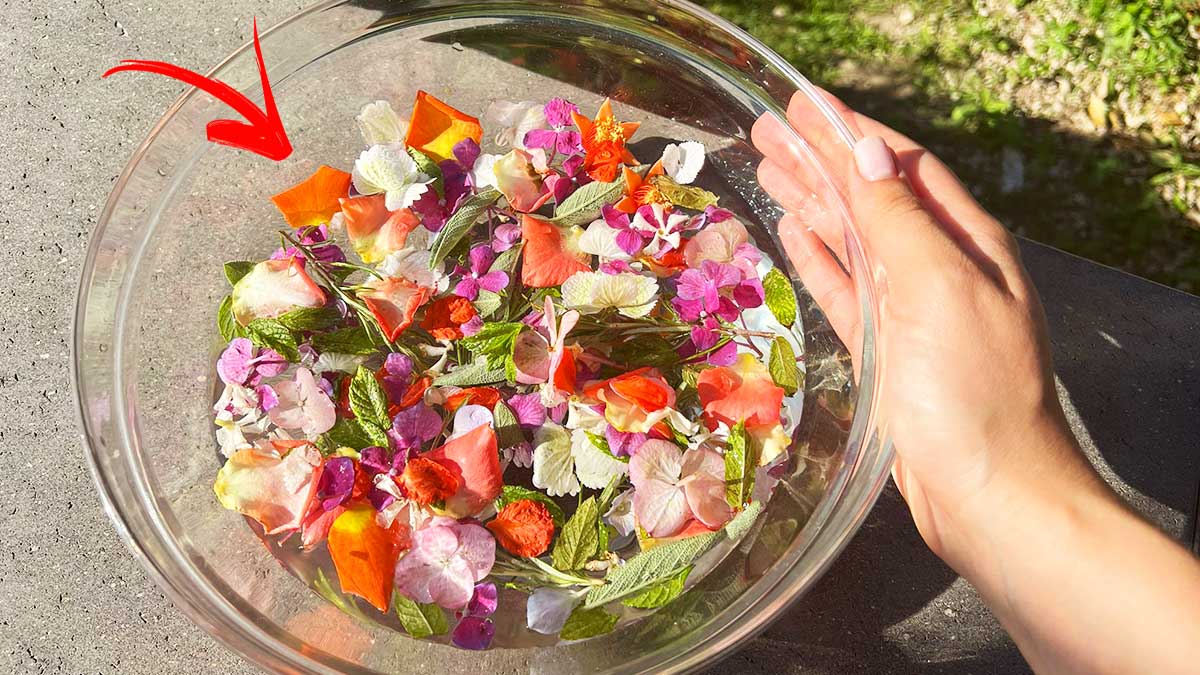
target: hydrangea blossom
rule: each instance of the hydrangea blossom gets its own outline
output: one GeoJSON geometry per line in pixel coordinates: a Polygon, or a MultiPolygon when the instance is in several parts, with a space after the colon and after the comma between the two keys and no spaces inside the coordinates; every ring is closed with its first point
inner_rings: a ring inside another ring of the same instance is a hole
{"type": "Polygon", "coordinates": [[[389,212],[409,207],[428,190],[434,179],[419,170],[415,161],[408,153],[404,143],[394,142],[372,146],[361,154],[355,162],[352,174],[354,187],[360,194],[367,195],[383,193],[386,198],[386,206],[389,212]]]}
{"type": "Polygon", "coordinates": [[[495,559],[495,539],[481,526],[470,522],[460,523],[450,518],[434,516],[413,532],[411,547],[395,566],[395,588],[407,597],[419,603],[434,603],[449,610],[463,608],[472,600],[476,583],[483,581],[491,570],[495,559]]]}

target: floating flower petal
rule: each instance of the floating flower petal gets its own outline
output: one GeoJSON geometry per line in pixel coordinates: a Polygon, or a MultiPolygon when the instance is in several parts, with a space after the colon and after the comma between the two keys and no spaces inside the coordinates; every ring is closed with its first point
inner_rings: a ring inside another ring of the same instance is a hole
{"type": "Polygon", "coordinates": [[[390,254],[404,249],[410,233],[420,226],[420,219],[409,209],[388,211],[385,196],[376,194],[343,199],[340,204],[348,237],[352,246],[364,263],[371,264],[378,263],[390,254]]]}
{"type": "Polygon", "coordinates": [[[407,133],[408,125],[393,109],[389,102],[380,100],[365,105],[356,119],[357,125],[367,146],[399,142],[403,141],[407,133]]]}
{"type": "Polygon", "coordinates": [[[596,313],[609,308],[616,308],[620,314],[632,318],[640,318],[649,314],[657,304],[658,284],[654,278],[632,273],[607,274],[598,272],[587,271],[572,275],[562,283],[562,296],[565,305],[586,314],[596,313]]]}
{"type": "Polygon", "coordinates": [[[339,199],[347,196],[351,182],[351,175],[330,167],[322,165],[307,179],[287,190],[274,195],[271,199],[289,225],[294,228],[314,227],[330,222],[334,214],[340,210],[339,199]]]}
{"type": "Polygon", "coordinates": [[[368,288],[358,293],[358,297],[362,299],[375,318],[388,340],[395,341],[402,332],[410,326],[417,311],[428,299],[432,294],[431,289],[417,285],[409,280],[393,277],[384,279],[373,278],[364,285],[368,288]]]}
{"type": "Polygon", "coordinates": [[[400,552],[408,546],[408,527],[398,521],[386,530],[376,522],[376,512],[370,505],[360,503],[346,509],[334,522],[328,534],[328,549],[338,575],[343,592],[361,596],[381,612],[386,612],[390,603],[394,581],[394,572],[400,552]]]}
{"type": "Polygon", "coordinates": [[[453,158],[453,148],[460,142],[468,138],[479,144],[482,139],[482,129],[478,119],[458,110],[423,91],[418,91],[406,139],[407,145],[420,151],[438,162],[453,158]]]}
{"type": "Polygon", "coordinates": [[[363,195],[385,194],[385,207],[390,211],[408,208],[428,190],[433,178],[421,172],[401,142],[371,146],[356,159],[352,175],[354,188],[363,195]]]}
{"type": "Polygon", "coordinates": [[[320,463],[320,454],[313,446],[305,445],[289,451],[282,457],[275,451],[258,447],[238,451],[228,459],[219,472],[213,488],[222,507],[244,514],[259,522],[268,535],[297,530],[316,486],[313,478],[314,472],[320,463]]]}
{"type": "Polygon", "coordinates": [[[525,242],[522,260],[522,282],[526,287],[537,288],[558,286],[575,273],[591,271],[587,263],[589,256],[578,249],[577,242],[579,233],[569,230],[565,232],[553,224],[530,215],[524,215],[522,221],[522,238],[525,242]]]}
{"type": "Polygon", "coordinates": [[[297,257],[260,262],[234,286],[232,293],[232,311],[238,322],[244,326],[256,318],[273,318],[299,307],[322,307],[326,301],[325,291],[314,282],[305,271],[303,263],[297,257]]]}
{"type": "Polygon", "coordinates": [[[461,483],[459,490],[446,501],[446,510],[460,518],[477,514],[500,494],[503,485],[496,436],[490,425],[481,425],[473,431],[453,439],[442,446],[421,456],[440,462],[453,470],[457,470],[461,483]]]}

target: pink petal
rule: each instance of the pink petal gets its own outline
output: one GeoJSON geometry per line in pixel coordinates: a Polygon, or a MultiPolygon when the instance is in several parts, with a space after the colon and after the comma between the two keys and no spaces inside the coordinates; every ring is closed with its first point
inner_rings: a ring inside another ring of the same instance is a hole
{"type": "Polygon", "coordinates": [[[467,605],[472,597],[474,586],[474,582],[467,564],[460,559],[453,559],[428,578],[428,594],[433,602],[444,608],[453,609],[458,609],[467,605]]]}
{"type": "Polygon", "coordinates": [[[629,468],[631,481],[636,489],[652,481],[673,485],[680,479],[682,468],[682,451],[673,443],[659,439],[652,439],[643,443],[637,454],[631,459],[629,468]]]}
{"type": "Polygon", "coordinates": [[[549,346],[545,338],[535,331],[524,331],[516,338],[513,358],[517,373],[517,382],[521,384],[538,384],[546,381],[549,377],[550,359],[549,346]]]}
{"type": "Polygon", "coordinates": [[[681,529],[691,516],[684,489],[675,485],[655,480],[642,481],[635,490],[633,498],[635,516],[643,528],[651,537],[664,537],[673,535],[681,529]]]}
{"type": "Polygon", "coordinates": [[[251,341],[245,338],[234,338],[222,353],[217,363],[217,371],[222,381],[228,384],[244,385],[249,378],[253,369],[252,361],[253,347],[251,341]]]}
{"type": "Polygon", "coordinates": [[[473,582],[482,581],[490,572],[495,562],[495,539],[486,529],[477,525],[466,523],[459,526],[458,537],[459,541],[458,558],[464,562],[473,582]]]}

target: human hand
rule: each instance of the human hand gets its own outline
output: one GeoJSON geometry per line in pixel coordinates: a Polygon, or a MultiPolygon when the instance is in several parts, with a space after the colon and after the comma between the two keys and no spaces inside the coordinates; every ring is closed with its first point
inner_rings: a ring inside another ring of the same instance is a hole
{"type": "MultiPolygon", "coordinates": [[[[986,559],[975,554],[992,531],[1037,503],[1038,494],[1050,500],[1081,490],[1094,495],[1105,491],[1071,436],[1056,396],[1042,307],[1020,261],[1015,240],[1000,223],[983,210],[943,163],[916,143],[828,97],[861,140],[851,153],[806,96],[797,93],[788,110],[788,121],[833,174],[829,177],[847,199],[880,294],[877,357],[884,365],[879,411],[899,454],[892,474],[927,545],[965,574],[986,559]]],[[[779,224],[780,238],[801,278],[857,361],[862,339],[860,306],[846,267],[844,220],[840,212],[820,197],[830,192],[797,147],[792,132],[774,117],[763,116],[753,129],[753,141],[766,158],[759,167],[760,184],[788,211],[779,224]]]]}

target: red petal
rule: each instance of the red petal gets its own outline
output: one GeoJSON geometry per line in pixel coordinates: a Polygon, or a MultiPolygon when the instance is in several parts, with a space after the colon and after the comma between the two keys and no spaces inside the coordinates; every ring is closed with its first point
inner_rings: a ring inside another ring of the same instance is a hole
{"type": "Polygon", "coordinates": [[[503,485],[496,436],[491,426],[485,424],[470,432],[454,439],[442,446],[423,455],[457,470],[461,476],[461,485],[457,494],[447,501],[446,508],[458,517],[463,517],[476,514],[500,494],[503,485]]]}
{"type": "Polygon", "coordinates": [[[731,427],[741,421],[748,427],[777,424],[780,418],[780,411],[785,393],[783,389],[775,385],[766,369],[749,354],[743,354],[734,366],[713,368],[702,371],[698,377],[697,390],[705,412],[705,420],[710,428],[715,428],[718,422],[723,422],[731,427]]]}
{"type": "Polygon", "coordinates": [[[361,503],[350,507],[335,520],[328,536],[328,549],[336,569],[343,592],[360,596],[382,612],[387,612],[392,593],[396,563],[400,552],[408,547],[408,527],[396,521],[388,530],[380,527],[376,520],[376,511],[368,504],[361,503]]]}
{"type": "Polygon", "coordinates": [[[565,245],[561,230],[553,224],[526,214],[522,220],[522,237],[524,241],[522,264],[522,282],[528,287],[540,288],[558,286],[575,273],[590,270],[590,266],[585,263],[589,257],[585,254],[569,251],[565,245]]]}
{"type": "Polygon", "coordinates": [[[421,287],[407,280],[396,278],[389,278],[374,285],[371,291],[359,294],[376,319],[388,339],[394,341],[412,322],[418,308],[426,302],[433,293],[431,289],[421,287]]]}

